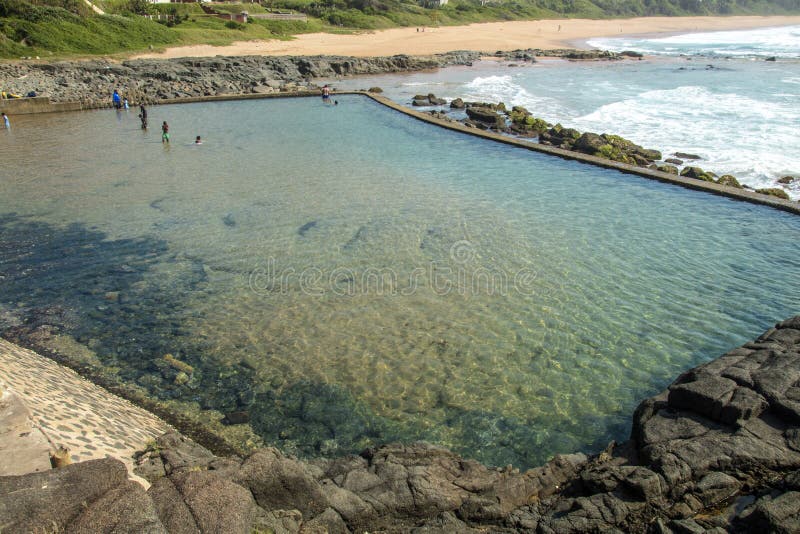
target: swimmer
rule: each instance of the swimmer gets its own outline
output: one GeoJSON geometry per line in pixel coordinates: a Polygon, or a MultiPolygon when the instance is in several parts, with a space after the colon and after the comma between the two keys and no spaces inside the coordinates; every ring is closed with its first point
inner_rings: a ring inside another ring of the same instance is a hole
{"type": "Polygon", "coordinates": [[[201,136],[197,135],[194,144],[197,145],[203,144],[202,143],[201,136]]]}

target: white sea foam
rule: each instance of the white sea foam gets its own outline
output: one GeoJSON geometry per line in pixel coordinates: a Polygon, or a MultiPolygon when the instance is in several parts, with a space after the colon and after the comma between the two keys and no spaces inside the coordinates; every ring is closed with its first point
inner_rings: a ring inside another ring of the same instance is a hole
{"type": "MultiPolygon", "coordinates": [[[[800,152],[800,139],[794,126],[800,119],[800,109],[789,103],[764,102],[734,94],[714,92],[704,87],[686,86],[668,90],[648,91],[631,98],[603,106],[593,112],[573,120],[573,125],[579,129],[600,132],[618,133],[646,147],[659,148],[667,156],[677,151],[699,154],[704,160],[697,163],[720,174],[733,174],[753,187],[774,187],[775,181],[779,176],[797,172],[797,156],[800,152]]],[[[791,191],[793,196],[800,197],[800,191],[791,191]]]]}
{"type": "Polygon", "coordinates": [[[399,85],[408,87],[421,86],[429,86],[442,85],[445,83],[443,82],[430,82],[424,81],[426,82],[408,82],[402,83],[399,85]]]}
{"type": "Polygon", "coordinates": [[[615,51],[632,50],[651,55],[701,55],[735,57],[761,57],[800,58],[800,26],[785,26],[774,28],[764,28],[749,30],[691,33],[658,38],[654,37],[644,38],[623,37],[617,38],[597,38],[587,41],[591,47],[615,51]]]}
{"type": "Polygon", "coordinates": [[[494,75],[496,76],[477,77],[463,87],[465,100],[470,100],[496,102],[503,102],[509,105],[518,105],[523,106],[545,120],[555,121],[570,115],[570,111],[559,103],[555,98],[533,94],[515,81],[513,76],[509,75],[494,75]]]}

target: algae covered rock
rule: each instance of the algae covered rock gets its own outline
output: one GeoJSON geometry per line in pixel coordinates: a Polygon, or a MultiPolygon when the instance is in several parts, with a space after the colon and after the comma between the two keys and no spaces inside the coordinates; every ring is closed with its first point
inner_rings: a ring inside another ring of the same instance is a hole
{"type": "Polygon", "coordinates": [[[780,188],[764,188],[758,189],[755,192],[787,200],[790,200],[790,198],[786,191],[780,188]]]}
{"type": "Polygon", "coordinates": [[[383,91],[381,87],[380,87],[374,86],[376,87],[370,87],[368,90],[369,93],[383,93],[383,91]]]}
{"type": "Polygon", "coordinates": [[[734,176],[726,174],[720,177],[717,181],[718,184],[741,189],[743,187],[734,176]]]}
{"type": "Polygon", "coordinates": [[[511,122],[511,129],[514,133],[521,134],[538,134],[546,131],[551,125],[542,119],[533,116],[528,110],[521,106],[514,106],[509,115],[511,122]]]}
{"type": "Polygon", "coordinates": [[[796,181],[800,180],[799,178],[789,175],[785,176],[784,176],[777,180],[778,183],[783,184],[790,184],[796,181]]]}
{"type": "Polygon", "coordinates": [[[708,173],[699,167],[693,166],[687,166],[681,171],[680,176],[711,182],[715,181],[713,177],[708,173]]]}
{"type": "Polygon", "coordinates": [[[676,166],[667,164],[663,164],[665,165],[661,165],[657,166],[657,170],[663,172],[671,174],[678,175],[679,174],[679,170],[676,166]]]}
{"type": "Polygon", "coordinates": [[[461,98],[456,98],[450,102],[450,108],[455,109],[463,109],[467,106],[461,98]]]}
{"type": "Polygon", "coordinates": [[[487,107],[468,107],[466,110],[468,117],[474,121],[500,130],[505,129],[506,122],[504,117],[495,111],[487,107]]]}

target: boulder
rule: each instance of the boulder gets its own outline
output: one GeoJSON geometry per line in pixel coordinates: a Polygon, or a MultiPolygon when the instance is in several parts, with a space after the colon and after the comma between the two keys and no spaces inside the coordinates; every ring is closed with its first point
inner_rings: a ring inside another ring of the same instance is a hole
{"type": "Polygon", "coordinates": [[[461,98],[456,98],[450,102],[450,107],[453,109],[465,109],[466,106],[464,102],[461,98]]]}
{"type": "Polygon", "coordinates": [[[680,172],[680,176],[701,180],[705,181],[714,182],[714,178],[708,173],[699,167],[693,166],[687,166],[680,172]]]}
{"type": "Polygon", "coordinates": [[[681,152],[677,152],[673,154],[676,158],[679,158],[685,160],[697,160],[702,159],[699,155],[688,153],[681,152]]]}
{"type": "Polygon", "coordinates": [[[679,174],[679,169],[676,167],[672,165],[668,165],[664,164],[666,165],[661,165],[657,166],[657,170],[667,173],[677,175],[679,174]]]}
{"type": "Polygon", "coordinates": [[[255,515],[255,503],[251,494],[247,489],[226,479],[212,471],[187,471],[157,480],[149,489],[148,493],[158,512],[159,517],[170,533],[188,533],[192,532],[211,533],[224,532],[249,534],[255,515]]]}
{"type": "Polygon", "coordinates": [[[489,108],[483,107],[469,107],[465,109],[469,118],[474,121],[499,130],[505,129],[506,123],[505,119],[503,116],[489,108]]]}
{"type": "Polygon", "coordinates": [[[374,86],[376,87],[370,87],[368,90],[369,93],[374,93],[378,94],[379,93],[383,93],[383,91],[381,87],[374,86]]]}
{"type": "Polygon", "coordinates": [[[607,144],[605,140],[600,135],[590,132],[586,132],[580,136],[574,144],[573,149],[584,153],[594,155],[598,153],[603,146],[607,144]]]}
{"type": "Polygon", "coordinates": [[[717,181],[718,184],[727,186],[741,189],[743,187],[734,176],[726,174],[720,177],[717,181]]]}
{"type": "Polygon", "coordinates": [[[159,522],[152,505],[139,484],[128,481],[128,473],[123,463],[116,459],[109,458],[68,465],[59,469],[17,476],[0,477],[0,515],[4,532],[56,532],[71,531],[73,524],[78,532],[82,526],[93,525],[115,527],[119,522],[116,532],[165,532],[163,525],[159,522]]]}
{"type": "Polygon", "coordinates": [[[244,461],[234,480],[251,491],[258,505],[266,510],[293,509],[300,510],[305,518],[311,518],[321,512],[330,505],[321,487],[302,462],[285,458],[277,449],[269,448],[259,450],[244,461]]]}
{"type": "Polygon", "coordinates": [[[798,178],[793,176],[787,176],[789,175],[781,177],[777,181],[778,183],[787,185],[792,183],[798,180],[798,178]]]}

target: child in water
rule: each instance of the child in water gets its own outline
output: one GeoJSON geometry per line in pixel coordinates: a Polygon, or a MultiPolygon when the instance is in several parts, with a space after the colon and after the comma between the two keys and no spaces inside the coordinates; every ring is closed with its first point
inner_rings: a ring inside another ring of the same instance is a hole
{"type": "Polygon", "coordinates": [[[162,143],[169,143],[169,127],[166,121],[163,121],[162,126],[162,143]]]}
{"type": "Polygon", "coordinates": [[[201,137],[202,136],[198,136],[200,135],[196,136],[195,145],[199,145],[202,144],[201,137]]]}

